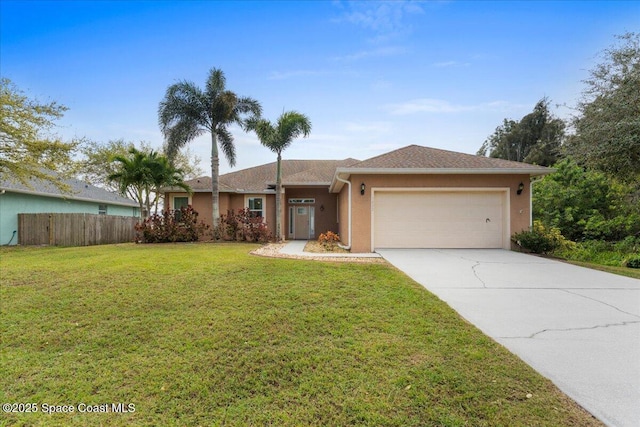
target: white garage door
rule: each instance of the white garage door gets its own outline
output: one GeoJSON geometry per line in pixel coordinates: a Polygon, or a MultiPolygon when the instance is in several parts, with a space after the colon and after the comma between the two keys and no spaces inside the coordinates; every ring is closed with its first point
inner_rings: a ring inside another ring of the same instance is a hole
{"type": "Polygon", "coordinates": [[[374,226],[373,237],[373,248],[505,248],[505,238],[508,234],[505,229],[507,217],[505,206],[506,192],[502,191],[397,191],[393,192],[376,191],[374,195],[373,218],[374,226]]]}

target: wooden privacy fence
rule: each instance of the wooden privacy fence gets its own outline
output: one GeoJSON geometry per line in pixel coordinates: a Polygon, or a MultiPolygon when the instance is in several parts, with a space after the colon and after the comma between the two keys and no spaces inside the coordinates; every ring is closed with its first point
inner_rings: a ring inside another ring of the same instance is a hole
{"type": "Polygon", "coordinates": [[[133,242],[135,238],[135,225],[139,219],[135,217],[74,213],[44,213],[28,214],[18,214],[18,244],[23,245],[87,246],[92,245],[133,242]]]}

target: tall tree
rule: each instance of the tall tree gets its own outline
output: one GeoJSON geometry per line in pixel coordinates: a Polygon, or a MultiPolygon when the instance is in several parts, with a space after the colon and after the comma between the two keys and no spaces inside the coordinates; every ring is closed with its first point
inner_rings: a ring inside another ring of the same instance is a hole
{"type": "Polygon", "coordinates": [[[533,111],[525,116],[519,122],[505,119],[502,126],[498,127],[494,133],[486,140],[478,151],[479,155],[489,155],[490,157],[523,162],[547,166],[554,164],[559,159],[560,148],[563,141],[565,124],[562,120],[553,116],[549,110],[549,100],[545,97],[536,104],[533,111]]]}
{"type": "Polygon", "coordinates": [[[29,185],[30,178],[37,178],[51,182],[63,190],[66,186],[59,175],[50,172],[65,172],[72,163],[72,156],[78,144],[77,142],[64,142],[51,133],[55,126],[55,120],[60,119],[63,115],[67,108],[54,102],[43,103],[30,99],[7,78],[0,78],[0,178],[5,179],[10,179],[29,185]]]}
{"type": "Polygon", "coordinates": [[[282,186],[282,177],[281,166],[282,152],[291,145],[292,141],[300,136],[307,137],[311,130],[311,123],[308,117],[303,114],[293,111],[289,111],[282,114],[274,124],[267,120],[263,119],[252,119],[248,121],[247,128],[251,130],[255,131],[261,143],[272,151],[277,154],[276,193],[276,238],[278,241],[282,239],[282,226],[281,222],[282,212],[282,204],[281,200],[282,186]]]}
{"type": "Polygon", "coordinates": [[[581,163],[613,175],[622,180],[636,183],[640,181],[640,33],[628,33],[617,37],[620,42],[602,52],[603,61],[590,71],[590,77],[584,81],[586,87],[577,106],[579,114],[573,121],[575,136],[570,139],[566,145],[567,153],[581,163]]]}
{"type": "Polygon", "coordinates": [[[204,91],[188,80],[168,86],[164,99],[159,104],[159,123],[166,140],[166,152],[170,159],[174,158],[179,149],[197,137],[207,132],[211,134],[212,212],[212,222],[214,227],[218,225],[220,215],[219,204],[219,158],[218,143],[228,161],[230,166],[235,166],[236,155],[233,136],[227,128],[234,123],[245,126],[244,116],[250,115],[255,117],[261,115],[261,106],[257,101],[249,97],[241,97],[226,88],[226,80],[224,74],[221,70],[214,68],[210,70],[204,91]]]}

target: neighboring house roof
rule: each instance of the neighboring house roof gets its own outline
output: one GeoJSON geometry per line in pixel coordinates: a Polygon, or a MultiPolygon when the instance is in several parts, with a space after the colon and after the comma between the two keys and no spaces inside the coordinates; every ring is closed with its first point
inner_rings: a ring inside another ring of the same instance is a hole
{"type": "MultiPolygon", "coordinates": [[[[359,161],[350,158],[342,160],[281,160],[282,169],[283,185],[293,186],[318,185],[329,186],[333,178],[336,168],[351,165],[359,161]]],[[[273,162],[267,164],[249,168],[225,174],[219,177],[219,192],[254,193],[273,193],[275,184],[277,163],[273,162]]],[[[205,176],[186,181],[194,192],[211,192],[212,178],[205,176]]],[[[173,191],[183,191],[185,190],[171,189],[173,191]]]]}
{"type": "Polygon", "coordinates": [[[518,162],[486,157],[415,145],[411,145],[371,158],[346,167],[338,167],[334,175],[331,186],[331,191],[337,191],[342,187],[342,183],[335,178],[339,177],[346,180],[353,173],[380,174],[513,174],[544,175],[555,171],[550,168],[518,162]]]}
{"type": "Polygon", "coordinates": [[[29,185],[23,184],[17,181],[0,178],[0,190],[10,192],[73,200],[93,202],[99,202],[107,204],[124,206],[139,207],[138,203],[132,200],[76,179],[61,179],[61,182],[67,185],[69,189],[68,193],[47,181],[35,178],[29,179],[29,185]]]}

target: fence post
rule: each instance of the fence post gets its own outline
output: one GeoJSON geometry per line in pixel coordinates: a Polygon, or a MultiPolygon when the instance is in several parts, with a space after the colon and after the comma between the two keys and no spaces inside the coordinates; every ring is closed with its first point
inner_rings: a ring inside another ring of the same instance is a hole
{"type": "Polygon", "coordinates": [[[55,221],[54,216],[53,214],[49,214],[49,245],[53,246],[54,244],[55,246],[55,232],[54,227],[55,221]]]}

